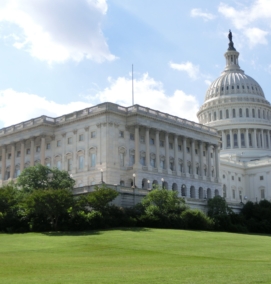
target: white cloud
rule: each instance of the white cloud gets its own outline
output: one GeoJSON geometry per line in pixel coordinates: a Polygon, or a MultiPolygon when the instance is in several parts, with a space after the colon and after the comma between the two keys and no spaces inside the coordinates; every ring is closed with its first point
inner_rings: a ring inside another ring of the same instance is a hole
{"type": "MultiPolygon", "coordinates": [[[[167,96],[164,91],[162,83],[156,81],[147,74],[145,74],[140,78],[134,80],[134,91],[135,103],[144,106],[184,118],[198,122],[196,115],[199,108],[199,103],[196,98],[192,95],[185,94],[182,90],[176,90],[172,96],[167,96]]],[[[130,78],[120,77],[115,80],[109,77],[110,86],[104,90],[100,92],[95,96],[88,97],[91,103],[105,102],[107,101],[116,103],[124,106],[128,106],[132,105],[132,82],[130,78]]]]}
{"type": "Polygon", "coordinates": [[[205,80],[204,81],[207,86],[210,86],[212,82],[213,81],[211,81],[207,79],[205,80]]]}
{"type": "Polygon", "coordinates": [[[249,42],[250,46],[253,47],[258,44],[268,44],[267,37],[271,31],[270,27],[271,13],[271,9],[270,0],[255,0],[250,7],[239,6],[237,9],[224,3],[220,3],[218,10],[222,15],[231,20],[234,27],[238,30],[242,31],[245,36],[249,42]]]}
{"type": "Polygon", "coordinates": [[[17,92],[11,89],[10,89],[0,91],[0,125],[4,126],[8,126],[22,122],[42,115],[46,115],[51,117],[55,117],[60,116],[64,114],[73,112],[91,106],[89,103],[83,102],[72,102],[68,104],[59,104],[53,101],[49,101],[45,98],[32,94],[21,92],[17,92]]]}
{"type": "Polygon", "coordinates": [[[106,0],[73,0],[69,1],[57,0],[50,1],[46,0],[1,0],[0,7],[0,22],[3,22],[5,28],[1,28],[1,35],[4,39],[10,35],[9,39],[13,38],[13,43],[14,47],[27,51],[34,57],[50,63],[55,62],[62,62],[69,60],[80,61],[85,58],[100,62],[106,60],[112,60],[116,57],[111,54],[101,29],[102,20],[107,11],[107,5],[106,0]],[[7,23],[15,25],[7,35],[10,28],[7,23]],[[15,29],[16,25],[20,29],[15,29]]]}
{"type": "Polygon", "coordinates": [[[204,21],[207,21],[215,19],[216,16],[210,13],[204,12],[200,9],[192,9],[191,12],[191,16],[194,17],[200,17],[204,19],[204,21]]]}
{"type": "Polygon", "coordinates": [[[183,71],[187,73],[190,78],[194,80],[200,77],[200,75],[199,66],[192,63],[188,61],[185,63],[178,64],[176,63],[170,62],[169,64],[171,68],[179,71],[183,71]]]}

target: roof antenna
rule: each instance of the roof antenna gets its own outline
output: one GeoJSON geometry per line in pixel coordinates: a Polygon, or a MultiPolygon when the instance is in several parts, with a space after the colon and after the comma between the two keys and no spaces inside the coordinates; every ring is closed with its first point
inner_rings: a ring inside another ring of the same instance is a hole
{"type": "Polygon", "coordinates": [[[133,75],[133,63],[132,65],[132,105],[134,105],[134,88],[133,75]]]}

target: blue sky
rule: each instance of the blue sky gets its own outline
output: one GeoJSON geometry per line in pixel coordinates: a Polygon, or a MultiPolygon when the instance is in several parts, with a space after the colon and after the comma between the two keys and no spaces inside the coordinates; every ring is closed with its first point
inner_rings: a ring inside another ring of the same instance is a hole
{"type": "Polygon", "coordinates": [[[0,0],[0,127],[4,127],[45,114],[54,117],[107,101],[127,106],[132,105],[131,90],[131,66],[134,65],[135,103],[192,120],[197,121],[196,112],[203,102],[208,85],[221,74],[225,65],[224,55],[228,46],[227,34],[230,28],[233,33],[233,40],[236,48],[240,53],[240,67],[263,87],[267,100],[271,101],[270,83],[271,71],[270,43],[271,37],[271,0],[218,1],[186,0],[59,0],[0,0]]]}

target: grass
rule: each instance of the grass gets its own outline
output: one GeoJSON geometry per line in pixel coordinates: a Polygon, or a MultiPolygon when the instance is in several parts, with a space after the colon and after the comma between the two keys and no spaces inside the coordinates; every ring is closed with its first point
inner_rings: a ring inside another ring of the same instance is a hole
{"type": "Polygon", "coordinates": [[[271,283],[271,256],[270,252],[271,242],[270,236],[247,235],[223,233],[151,229],[115,229],[117,230],[86,232],[69,234],[59,233],[50,233],[46,234],[34,233],[6,235],[8,234],[0,234],[0,283],[6,284],[25,283],[71,283],[75,284],[84,283],[206,283],[271,283]]]}

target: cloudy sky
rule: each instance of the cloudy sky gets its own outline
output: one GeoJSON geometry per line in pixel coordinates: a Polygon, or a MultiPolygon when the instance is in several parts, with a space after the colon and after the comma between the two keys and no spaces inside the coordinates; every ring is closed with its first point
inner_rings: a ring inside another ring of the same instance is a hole
{"type": "Polygon", "coordinates": [[[54,117],[104,102],[109,101],[128,106],[132,104],[131,89],[131,69],[134,64],[134,77],[135,103],[192,120],[197,121],[196,112],[204,100],[205,93],[210,83],[219,76],[225,65],[224,54],[228,45],[227,33],[230,28],[233,33],[233,39],[236,48],[240,53],[240,64],[245,73],[253,77],[263,88],[266,98],[271,102],[271,0],[230,0],[224,1],[178,0],[25,0],[0,0],[0,128],[4,127],[45,114],[54,117]]]}

